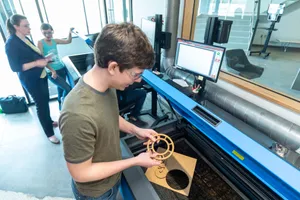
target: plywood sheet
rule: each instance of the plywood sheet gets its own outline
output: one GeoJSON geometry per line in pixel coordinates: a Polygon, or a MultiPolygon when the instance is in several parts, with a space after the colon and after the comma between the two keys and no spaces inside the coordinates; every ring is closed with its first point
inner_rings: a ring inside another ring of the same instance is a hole
{"type": "MultiPolygon", "coordinates": [[[[146,174],[145,174],[149,181],[176,192],[177,192],[186,196],[188,196],[190,191],[192,181],[196,165],[197,160],[193,158],[174,152],[170,158],[165,161],[166,168],[164,170],[165,174],[170,171],[173,170],[180,170],[182,171],[188,176],[189,180],[187,187],[182,190],[178,190],[174,189],[168,185],[166,178],[158,178],[156,174],[158,169],[157,170],[158,167],[147,168],[146,174]]],[[[165,149],[159,147],[157,151],[157,152],[161,153],[165,151],[165,149]]]]}

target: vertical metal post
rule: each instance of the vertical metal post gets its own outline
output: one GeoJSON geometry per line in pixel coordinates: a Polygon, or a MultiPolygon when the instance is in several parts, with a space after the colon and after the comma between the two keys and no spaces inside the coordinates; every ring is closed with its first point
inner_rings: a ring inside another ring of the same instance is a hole
{"type": "Polygon", "coordinates": [[[126,22],[127,20],[127,13],[126,0],[122,0],[123,4],[123,21],[126,22]]]}
{"type": "Polygon", "coordinates": [[[101,11],[100,0],[98,0],[98,4],[99,14],[100,20],[101,30],[103,27],[102,18],[101,11]]]}
{"type": "Polygon", "coordinates": [[[2,28],[2,26],[0,26],[0,32],[3,39],[4,43],[6,43],[6,37],[4,32],[2,28]]]}
{"type": "Polygon", "coordinates": [[[87,31],[88,36],[89,34],[89,29],[87,17],[85,5],[85,0],[82,0],[84,12],[85,19],[87,31]]]}
{"type": "Polygon", "coordinates": [[[8,16],[8,12],[7,14],[3,1],[0,1],[2,7],[4,12],[7,19],[9,19],[10,16],[8,16]]]}
{"type": "Polygon", "coordinates": [[[49,23],[49,21],[46,9],[45,5],[44,0],[42,0],[42,2],[45,14],[47,22],[49,23]]]}
{"type": "Polygon", "coordinates": [[[10,9],[14,15],[16,13],[14,7],[12,7],[11,3],[12,5],[11,0],[8,0],[9,5],[10,9]]]}
{"type": "Polygon", "coordinates": [[[129,12],[130,22],[133,22],[133,5],[132,0],[129,0],[129,12]]]}
{"type": "Polygon", "coordinates": [[[106,24],[108,24],[108,20],[107,9],[107,4],[106,0],[104,0],[104,4],[105,16],[105,20],[106,24]]]}
{"type": "Polygon", "coordinates": [[[40,19],[41,23],[45,23],[44,22],[40,8],[38,0],[35,0],[37,9],[40,19]]]}
{"type": "Polygon", "coordinates": [[[257,29],[259,23],[260,11],[261,4],[261,0],[255,0],[255,3],[257,3],[257,14],[256,12],[257,17],[254,27],[251,28],[253,28],[252,32],[252,36],[248,47],[248,51],[251,51],[252,44],[253,44],[257,29]]]}

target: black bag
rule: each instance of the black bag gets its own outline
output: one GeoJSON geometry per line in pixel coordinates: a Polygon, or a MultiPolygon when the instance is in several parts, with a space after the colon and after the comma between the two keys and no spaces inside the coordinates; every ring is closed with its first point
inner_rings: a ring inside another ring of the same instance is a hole
{"type": "Polygon", "coordinates": [[[16,95],[12,95],[7,97],[1,98],[0,99],[0,105],[3,113],[10,114],[16,113],[20,113],[27,112],[28,111],[28,107],[26,103],[26,101],[24,97],[17,97],[16,95]]]}

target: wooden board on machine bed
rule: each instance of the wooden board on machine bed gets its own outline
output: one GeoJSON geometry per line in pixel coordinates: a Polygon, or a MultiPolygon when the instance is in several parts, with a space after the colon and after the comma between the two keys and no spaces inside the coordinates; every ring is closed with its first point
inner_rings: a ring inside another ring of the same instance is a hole
{"type": "Polygon", "coordinates": [[[175,142],[175,152],[197,159],[197,162],[190,190],[189,197],[178,193],[156,184],[152,183],[153,186],[159,196],[161,200],[238,200],[242,199],[236,191],[229,186],[227,182],[222,179],[219,174],[216,173],[201,157],[185,139],[181,139],[175,142]]]}

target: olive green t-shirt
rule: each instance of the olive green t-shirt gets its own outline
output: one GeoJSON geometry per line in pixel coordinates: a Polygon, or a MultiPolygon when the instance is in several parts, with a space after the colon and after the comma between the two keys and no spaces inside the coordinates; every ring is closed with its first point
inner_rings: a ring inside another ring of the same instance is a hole
{"type": "MultiPolygon", "coordinates": [[[[92,158],[92,163],[103,162],[107,162],[121,160],[121,155],[119,131],[119,114],[116,93],[115,89],[109,89],[102,93],[94,89],[85,83],[82,77],[73,90],[68,95],[65,100],[59,121],[60,129],[62,136],[64,155],[67,162],[72,163],[80,163],[92,158]]],[[[87,196],[96,197],[103,194],[114,186],[120,178],[120,172],[114,175],[102,180],[84,183],[76,182],[76,186],[80,193],[87,196]]]]}

